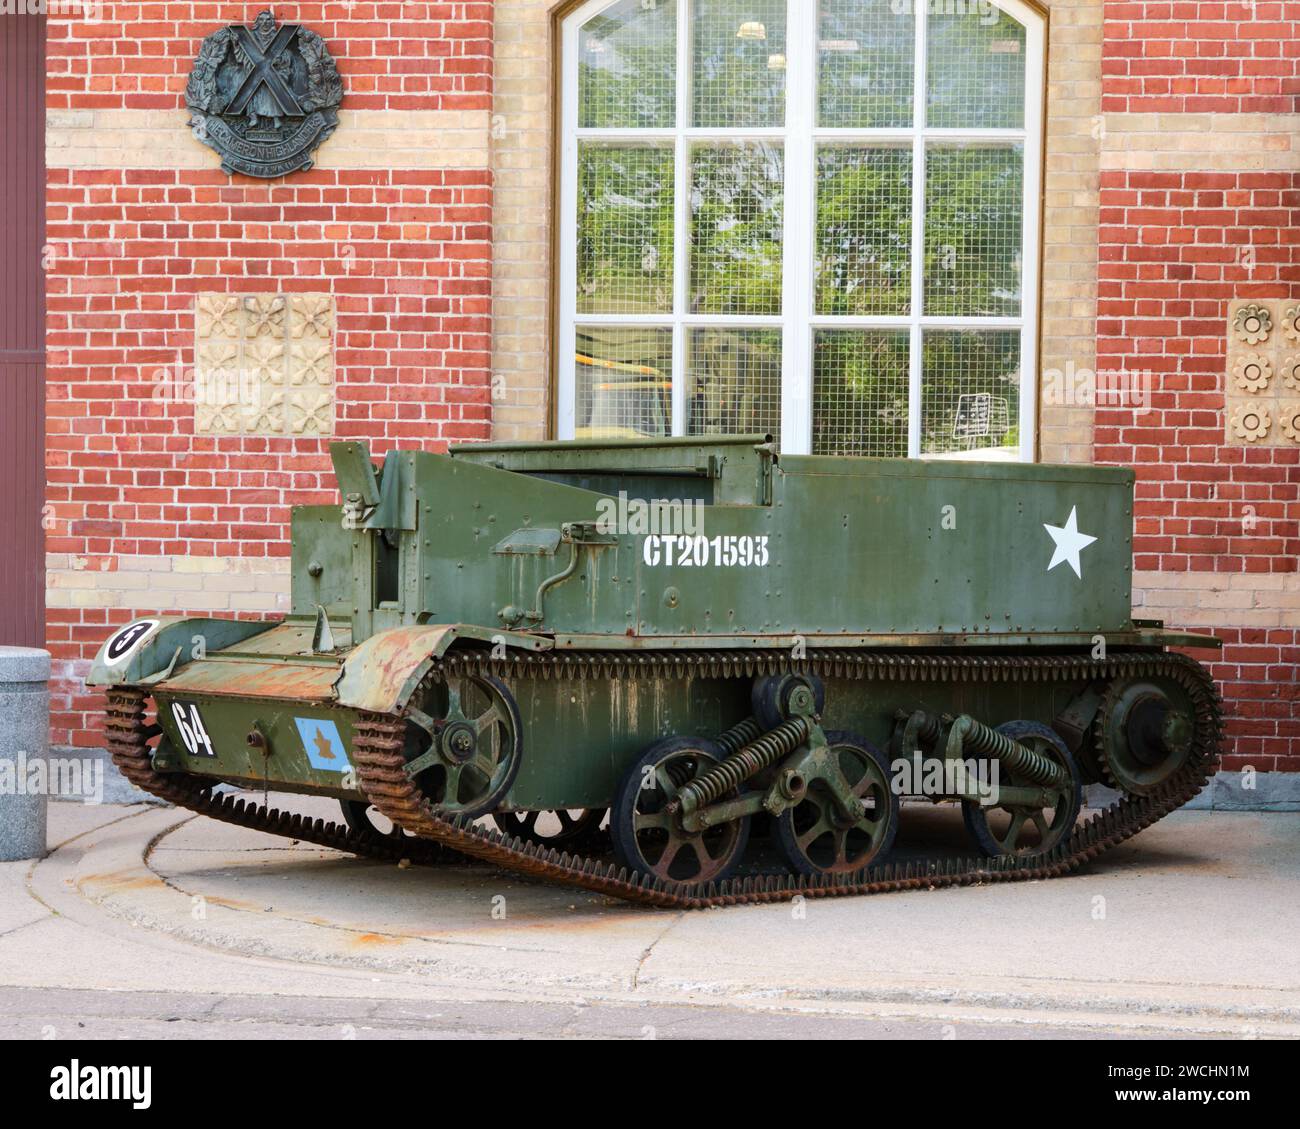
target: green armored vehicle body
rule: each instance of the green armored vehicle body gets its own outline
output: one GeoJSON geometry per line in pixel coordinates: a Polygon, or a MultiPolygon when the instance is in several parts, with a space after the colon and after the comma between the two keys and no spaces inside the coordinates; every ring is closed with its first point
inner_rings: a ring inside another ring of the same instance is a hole
{"type": "Polygon", "coordinates": [[[446,455],[391,451],[378,468],[362,443],[332,444],[340,503],[293,510],[291,614],[276,621],[149,617],[122,627],[102,646],[88,681],[108,688],[107,740],[116,762],[141,788],[215,817],[367,855],[435,862],[456,852],[543,877],[658,905],[694,905],[1050,875],[1074,868],[1192,797],[1215,766],[1221,727],[1216,693],[1204,669],[1172,648],[1219,646],[1213,638],[1171,632],[1131,616],[1133,475],[1124,469],[778,455],[767,437],[463,446],[446,455]],[[972,855],[890,855],[902,801],[912,796],[961,804],[972,855]],[[264,808],[265,790],[328,796],[342,803],[340,825],[264,808]],[[1112,809],[1081,819],[1082,785],[1105,781],[1121,794],[1112,809]],[[244,799],[219,783],[257,792],[244,799]]]}

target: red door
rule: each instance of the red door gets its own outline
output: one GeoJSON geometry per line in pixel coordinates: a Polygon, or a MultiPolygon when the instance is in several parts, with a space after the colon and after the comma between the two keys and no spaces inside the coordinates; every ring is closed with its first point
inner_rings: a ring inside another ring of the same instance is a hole
{"type": "Polygon", "coordinates": [[[0,644],[44,645],[44,578],[42,510],[44,502],[44,277],[42,265],[45,178],[44,139],[45,18],[8,13],[0,18],[0,586],[0,644]]]}

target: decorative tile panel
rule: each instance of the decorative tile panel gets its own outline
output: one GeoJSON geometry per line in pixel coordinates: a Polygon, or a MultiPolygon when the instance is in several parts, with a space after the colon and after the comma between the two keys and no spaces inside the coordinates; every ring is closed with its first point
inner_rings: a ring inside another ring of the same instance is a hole
{"type": "Polygon", "coordinates": [[[334,430],[335,385],[333,363],[334,301],[331,295],[309,294],[224,295],[207,293],[196,298],[195,401],[195,433],[210,435],[329,436],[334,430]]]}
{"type": "Polygon", "coordinates": [[[1226,442],[1234,446],[1300,446],[1300,301],[1289,299],[1237,299],[1229,304],[1227,327],[1227,366],[1225,416],[1226,442]]]}

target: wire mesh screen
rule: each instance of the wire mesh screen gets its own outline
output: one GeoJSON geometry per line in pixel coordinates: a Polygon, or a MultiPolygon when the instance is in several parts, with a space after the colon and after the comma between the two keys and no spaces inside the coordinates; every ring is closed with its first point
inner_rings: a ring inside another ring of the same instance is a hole
{"type": "Polygon", "coordinates": [[[578,154],[578,187],[577,308],[580,313],[650,313],[672,311],[673,233],[673,152],[671,147],[612,145],[582,142],[578,154]]]}
{"type": "Polygon", "coordinates": [[[693,5],[692,125],[703,128],[775,127],[784,125],[786,70],[786,0],[711,0],[693,5]]]}
{"type": "Polygon", "coordinates": [[[583,25],[578,34],[579,126],[586,128],[671,128],[675,123],[676,46],[676,0],[621,0],[583,25]]]}
{"type": "Polygon", "coordinates": [[[956,454],[1004,449],[1013,457],[1019,444],[1020,331],[1016,330],[971,330],[927,330],[922,338],[921,454],[956,454]]]}
{"type": "Polygon", "coordinates": [[[781,409],[781,359],[782,335],[780,330],[715,328],[690,328],[687,333],[686,434],[692,435],[764,433],[778,435],[781,409]]]}
{"type": "Polygon", "coordinates": [[[638,436],[668,436],[671,430],[672,331],[668,328],[618,328],[578,326],[576,336],[575,377],[575,438],[626,438],[638,436]]]}
{"type": "Polygon", "coordinates": [[[906,330],[819,330],[814,334],[812,429],[813,454],[906,457],[907,451],[909,337],[906,330]]]}
{"type": "Polygon", "coordinates": [[[906,148],[866,148],[835,145],[817,149],[816,310],[819,315],[905,315],[910,309],[911,189],[912,152],[906,148]]]}
{"type": "Polygon", "coordinates": [[[1026,30],[1023,25],[990,4],[953,4],[949,12],[934,11],[947,5],[932,5],[927,27],[927,126],[942,128],[1018,128],[1024,125],[1025,65],[1026,30]]]}
{"type": "Polygon", "coordinates": [[[838,128],[879,128],[911,126],[913,117],[914,15],[912,4],[900,4],[895,0],[821,0],[818,33],[818,121],[820,126],[838,128]]]}
{"type": "Polygon", "coordinates": [[[1023,152],[1020,146],[988,147],[930,147],[926,153],[926,191],[924,313],[933,315],[990,316],[1014,316],[1020,312],[1023,193],[1023,152]]]}
{"type": "Polygon", "coordinates": [[[772,315],[781,313],[783,194],[783,155],[780,147],[758,142],[694,147],[691,157],[691,218],[690,308],[694,313],[772,315]]]}
{"type": "MultiPolygon", "coordinates": [[[[616,0],[580,24],[576,45],[577,118],[575,287],[577,435],[670,435],[673,380],[684,403],[684,433],[777,432],[781,415],[783,342],[807,309],[786,309],[782,290],[788,268],[801,304],[811,281],[812,373],[798,360],[796,392],[810,397],[813,452],[902,457],[908,452],[909,334],[919,334],[920,411],[921,454],[996,458],[1019,447],[1020,331],[984,326],[984,318],[1018,319],[1022,312],[1026,143],[1016,138],[927,137],[922,167],[911,134],[917,117],[934,130],[1016,128],[1025,125],[1027,28],[988,3],[922,4],[901,0],[616,0]],[[787,88],[813,99],[818,130],[813,147],[785,145],[787,88]],[[790,177],[814,179],[812,231],[801,214],[786,231],[784,186],[791,153],[790,177]],[[799,50],[788,75],[787,20],[797,20],[799,50]],[[917,66],[925,70],[925,107],[915,106],[917,66]],[[917,18],[926,20],[924,60],[916,58],[917,18]],[[699,132],[656,137],[639,132],[691,126],[699,132]],[[888,139],[849,132],[874,128],[905,131],[888,139]],[[924,223],[911,205],[918,188],[925,190],[924,223]]],[[[575,167],[567,165],[564,193],[574,193],[575,167]]]]}

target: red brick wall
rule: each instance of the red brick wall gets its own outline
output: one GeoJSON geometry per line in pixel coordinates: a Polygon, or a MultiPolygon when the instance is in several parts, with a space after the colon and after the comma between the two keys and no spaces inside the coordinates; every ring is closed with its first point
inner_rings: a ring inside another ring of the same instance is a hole
{"type": "Polygon", "coordinates": [[[1243,0],[1156,2],[1105,3],[1102,112],[1222,112],[1290,113],[1296,111],[1297,79],[1296,61],[1300,54],[1296,26],[1300,19],[1300,3],[1243,0]]]}
{"type": "MultiPolygon", "coordinates": [[[[393,444],[439,448],[449,440],[488,437],[490,425],[490,309],[492,186],[489,170],[314,170],[271,183],[220,173],[214,153],[210,170],[52,169],[49,174],[48,423],[48,551],[82,557],[88,569],[115,569],[120,555],[286,557],[289,506],[331,498],[325,440],[194,436],[194,406],[157,396],[159,371],[189,373],[194,363],[194,303],[197,292],[332,292],[335,297],[336,435],[369,439],[377,454],[393,444]]],[[[492,90],[491,3],[359,4],[276,4],[277,20],[303,23],[325,36],[344,79],[345,109],[489,110],[492,90]]],[[[50,19],[50,109],[171,109],[184,122],[183,88],[201,39],[221,24],[254,17],[255,5],[105,4],[100,23],[50,19]]],[[[82,689],[78,678],[111,626],[151,611],[182,612],[162,592],[138,607],[50,609],[47,640],[56,663],[53,742],[97,744],[99,697],[82,689]]]]}
{"type": "MultiPolygon", "coordinates": [[[[1270,575],[1296,573],[1300,544],[1296,505],[1300,487],[1300,450],[1227,446],[1224,440],[1225,364],[1228,302],[1234,298],[1295,298],[1300,296],[1300,178],[1291,172],[1103,172],[1100,186],[1098,372],[1140,374],[1151,382],[1150,411],[1098,408],[1094,437],[1096,461],[1133,465],[1138,472],[1135,563],[1137,570],[1215,574],[1247,573],[1260,578],[1256,606],[1268,606],[1270,575]]],[[[1295,113],[1300,92],[1300,4],[1112,3],[1106,5],[1102,103],[1105,114],[1295,113]]],[[[1300,771],[1297,668],[1300,663],[1300,609],[1284,607],[1280,627],[1222,627],[1226,650],[1214,669],[1224,688],[1231,741],[1226,766],[1300,771]]],[[[1223,611],[1224,624],[1236,618],[1230,606],[1223,611]]]]}

